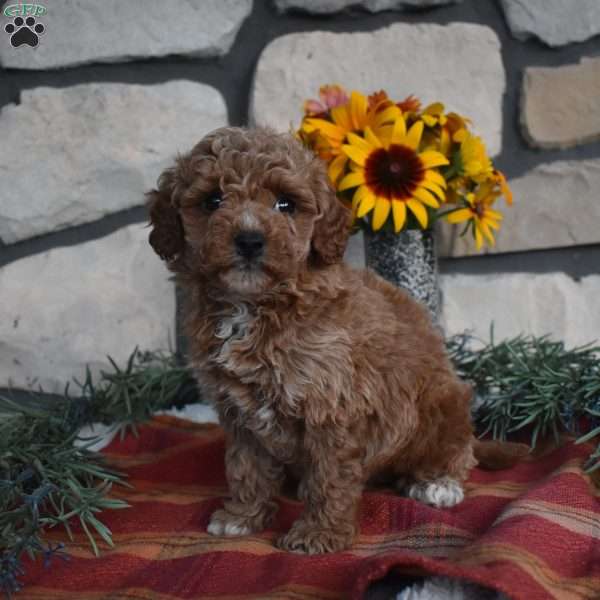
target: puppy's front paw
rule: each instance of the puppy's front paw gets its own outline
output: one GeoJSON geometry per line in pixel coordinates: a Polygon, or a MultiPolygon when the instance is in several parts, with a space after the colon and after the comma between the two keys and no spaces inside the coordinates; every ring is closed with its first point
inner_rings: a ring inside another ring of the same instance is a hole
{"type": "Polygon", "coordinates": [[[207,532],[212,535],[219,536],[224,536],[231,537],[247,535],[253,531],[251,524],[248,519],[242,516],[237,516],[230,513],[224,509],[219,509],[212,514],[210,521],[207,527],[207,532]]]}
{"type": "Polygon", "coordinates": [[[303,523],[299,523],[294,525],[286,535],[278,539],[276,544],[280,549],[299,554],[307,554],[311,555],[329,553],[339,551],[346,549],[351,545],[353,536],[329,529],[319,529],[303,523]]]}
{"type": "Polygon", "coordinates": [[[426,482],[420,482],[414,483],[407,488],[407,494],[409,497],[435,507],[451,507],[461,502],[464,498],[464,492],[460,483],[454,479],[448,477],[444,477],[437,480],[426,482]]]}

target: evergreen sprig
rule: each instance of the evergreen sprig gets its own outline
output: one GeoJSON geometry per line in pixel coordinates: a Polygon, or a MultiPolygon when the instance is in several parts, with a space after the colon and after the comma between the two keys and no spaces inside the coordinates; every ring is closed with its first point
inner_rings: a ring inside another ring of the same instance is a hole
{"type": "Polygon", "coordinates": [[[577,444],[598,438],[598,445],[586,464],[588,473],[600,468],[600,348],[590,345],[567,350],[562,342],[553,341],[546,337],[520,336],[497,343],[493,341],[479,349],[473,349],[474,338],[466,334],[450,338],[447,344],[452,359],[460,375],[474,384],[477,400],[474,415],[483,435],[490,433],[497,439],[506,439],[510,434],[526,428],[531,432],[531,445],[535,447],[537,440],[551,433],[557,443],[561,432],[578,436],[577,444]]]}
{"type": "Polygon", "coordinates": [[[102,540],[112,547],[112,533],[98,517],[105,510],[126,508],[126,502],[109,497],[112,485],[126,485],[124,476],[107,465],[102,455],[90,449],[98,437],[82,439],[79,433],[82,427],[97,421],[120,429],[121,433],[147,419],[157,410],[197,401],[196,386],[189,370],[179,365],[175,356],[169,353],[140,352],[136,348],[123,369],[110,359],[114,371],[101,373],[96,384],[88,368],[84,382],[76,383],[80,393],[72,398],[67,385],[63,398],[50,402],[34,395],[24,403],[0,395],[0,591],[8,597],[20,589],[20,579],[24,572],[23,560],[25,556],[35,559],[41,556],[46,563],[54,556],[66,558],[62,543],[54,546],[44,539],[48,529],[63,527],[68,538],[72,540],[72,524],[79,523],[95,554],[99,554],[98,541],[102,540]]]}

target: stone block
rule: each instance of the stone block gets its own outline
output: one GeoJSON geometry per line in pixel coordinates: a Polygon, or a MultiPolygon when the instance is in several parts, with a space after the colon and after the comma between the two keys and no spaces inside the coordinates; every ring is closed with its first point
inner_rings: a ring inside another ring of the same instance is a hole
{"type": "Polygon", "coordinates": [[[414,10],[431,8],[437,6],[462,2],[462,0],[275,0],[275,4],[279,11],[283,12],[291,10],[299,10],[310,13],[317,14],[328,14],[338,12],[351,7],[358,7],[373,13],[388,10],[414,10]]]}
{"type": "Polygon", "coordinates": [[[48,393],[61,393],[74,376],[81,381],[85,374],[85,365],[89,363],[92,373],[97,374],[101,369],[112,370],[106,356],[110,355],[119,364],[124,364],[136,346],[143,350],[167,349],[175,345],[175,291],[167,271],[148,243],[148,229],[141,224],[128,226],[102,238],[74,246],[57,248],[15,261],[0,270],[0,386],[34,390],[40,386],[48,393]]]}
{"type": "Polygon", "coordinates": [[[514,37],[523,41],[534,36],[546,44],[553,47],[586,40],[600,33],[600,2],[596,0],[578,0],[574,1],[558,0],[500,0],[508,25],[514,37]]]}
{"type": "Polygon", "coordinates": [[[96,62],[118,62],[171,55],[198,57],[222,56],[229,51],[243,22],[252,10],[252,0],[205,0],[193,2],[186,0],[171,0],[167,3],[141,0],[104,0],[97,2],[86,0],[53,0],[47,5],[48,13],[37,18],[45,29],[36,48],[21,44],[16,48],[12,46],[8,34],[0,36],[0,65],[6,68],[31,69],[52,69],[96,62]]]}
{"type": "Polygon", "coordinates": [[[0,239],[8,244],[31,237],[97,219],[107,214],[142,204],[144,192],[154,185],[161,171],[172,162],[178,152],[187,151],[209,131],[227,123],[227,110],[222,96],[213,87],[188,81],[173,81],[156,85],[141,85],[114,83],[83,84],[60,89],[42,87],[24,91],[19,104],[8,104],[0,112],[0,239]]]}
{"type": "Polygon", "coordinates": [[[446,334],[451,335],[469,331],[487,344],[490,336],[490,324],[494,324],[494,340],[501,340],[521,334],[542,335],[550,334],[554,340],[563,340],[569,348],[600,340],[600,313],[598,309],[598,298],[600,294],[600,275],[591,275],[575,281],[564,273],[534,274],[528,273],[500,274],[490,273],[489,275],[446,275],[441,278],[443,297],[443,312],[446,334]]]}
{"type": "Polygon", "coordinates": [[[547,149],[565,148],[600,140],[600,58],[583,58],[579,64],[554,67],[529,67],[525,69],[521,99],[521,123],[524,134],[531,146],[547,149]]]}

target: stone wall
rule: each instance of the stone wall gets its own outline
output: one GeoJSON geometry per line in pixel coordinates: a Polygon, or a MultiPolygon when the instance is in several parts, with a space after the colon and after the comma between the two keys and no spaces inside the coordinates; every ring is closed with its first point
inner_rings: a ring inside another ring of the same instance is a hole
{"type": "MultiPolygon", "coordinates": [[[[25,30],[10,16],[0,16],[0,387],[37,388],[59,393],[72,376],[81,377],[88,362],[94,372],[107,366],[106,354],[122,362],[137,345],[148,350],[176,346],[175,290],[164,268],[148,247],[142,196],[166,164],[210,130],[224,124],[268,123],[284,130],[300,119],[302,99],[314,95],[320,83],[337,82],[366,92],[384,87],[395,96],[418,95],[425,103],[441,98],[449,108],[470,115],[498,165],[508,176],[516,197],[494,249],[480,256],[469,242],[447,227],[439,232],[445,322],[449,333],[470,329],[485,339],[494,320],[496,338],[521,332],[550,333],[571,345],[599,339],[600,249],[600,7],[599,1],[519,0],[174,0],[90,1],[46,0],[47,13],[25,30]],[[44,28],[36,48],[9,43],[34,39],[37,24],[44,28]]],[[[354,239],[348,255],[354,264],[363,262],[361,239],[354,239]]]]}

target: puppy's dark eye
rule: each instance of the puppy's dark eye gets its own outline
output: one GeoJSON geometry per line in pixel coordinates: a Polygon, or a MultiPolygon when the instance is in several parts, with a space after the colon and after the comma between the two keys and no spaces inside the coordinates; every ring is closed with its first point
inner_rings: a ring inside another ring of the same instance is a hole
{"type": "Polygon", "coordinates": [[[294,200],[287,196],[283,195],[279,195],[276,200],[274,208],[280,212],[284,213],[293,214],[295,211],[296,206],[294,200]]]}
{"type": "Polygon", "coordinates": [[[221,192],[215,191],[210,194],[205,198],[204,202],[204,206],[207,211],[212,212],[218,209],[222,202],[222,196],[221,192]]]}

